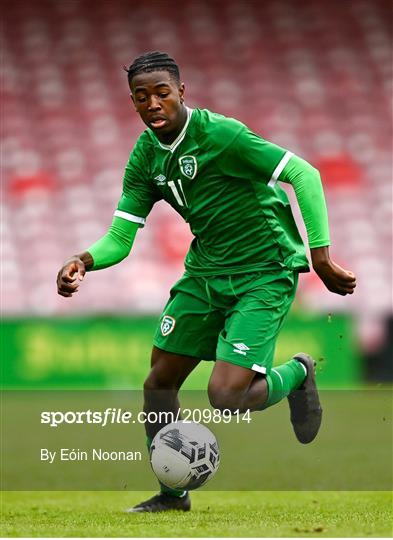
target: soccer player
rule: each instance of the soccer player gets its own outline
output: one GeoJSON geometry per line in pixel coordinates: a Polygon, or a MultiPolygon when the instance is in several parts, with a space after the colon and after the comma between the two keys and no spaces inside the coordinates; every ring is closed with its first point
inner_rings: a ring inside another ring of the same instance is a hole
{"type": "MultiPolygon", "coordinates": [[[[219,409],[263,411],[287,396],[295,435],[301,443],[309,443],[315,438],[321,424],[322,412],[316,388],[313,359],[305,353],[296,354],[284,364],[272,369],[276,339],[295,295],[299,273],[310,271],[303,244],[292,215],[288,198],[277,182],[290,183],[295,191],[307,232],[313,269],[330,291],[341,295],[352,294],[356,283],[354,274],[338,266],[329,257],[329,236],[327,210],[318,171],[301,158],[263,139],[240,122],[206,110],[188,108],[185,104],[185,88],[174,60],[164,53],[150,52],[136,58],[127,71],[133,104],[147,128],[138,139],[127,163],[123,183],[123,191],[109,231],[86,251],[67,260],[57,275],[58,294],[69,298],[76,292],[85,273],[115,265],[128,256],[138,229],[142,227],[155,202],[164,199],[188,222],[194,237],[185,260],[185,274],[172,288],[154,338],[150,372],[144,384],[144,411],[179,411],[178,392],[186,378],[202,359],[215,361],[208,386],[208,394],[212,406],[219,409]]],[[[161,487],[159,494],[130,510],[136,512],[154,512],[174,509],[190,510],[189,493],[161,487]]],[[[147,423],[148,445],[162,425],[147,423]]]]}

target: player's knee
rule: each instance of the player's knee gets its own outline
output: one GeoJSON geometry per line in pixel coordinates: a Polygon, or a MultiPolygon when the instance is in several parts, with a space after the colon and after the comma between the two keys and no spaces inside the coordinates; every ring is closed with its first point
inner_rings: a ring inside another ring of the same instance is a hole
{"type": "Polygon", "coordinates": [[[151,392],[162,390],[170,390],[176,388],[176,384],[171,374],[166,373],[164,369],[152,368],[144,383],[144,393],[151,392]]]}
{"type": "Polygon", "coordinates": [[[223,387],[222,385],[218,385],[210,383],[208,389],[208,394],[210,403],[212,407],[221,411],[226,410],[230,410],[232,411],[238,409],[241,397],[239,391],[234,389],[223,387]]]}

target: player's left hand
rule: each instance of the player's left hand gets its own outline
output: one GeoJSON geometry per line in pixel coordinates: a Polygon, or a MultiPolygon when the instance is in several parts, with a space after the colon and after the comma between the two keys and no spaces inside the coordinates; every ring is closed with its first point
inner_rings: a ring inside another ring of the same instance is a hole
{"type": "Polygon", "coordinates": [[[344,269],[330,259],[328,252],[328,248],[320,248],[311,250],[312,260],[314,269],[329,291],[342,295],[353,294],[356,284],[356,277],[353,272],[344,269]]]}

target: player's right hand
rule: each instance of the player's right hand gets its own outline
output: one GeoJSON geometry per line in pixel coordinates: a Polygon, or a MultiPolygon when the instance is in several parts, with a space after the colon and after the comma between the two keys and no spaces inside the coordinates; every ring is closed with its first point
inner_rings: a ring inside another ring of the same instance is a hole
{"type": "Polygon", "coordinates": [[[84,262],[80,258],[75,256],[67,260],[57,274],[57,284],[58,294],[64,297],[72,297],[73,294],[78,291],[79,286],[79,282],[83,280],[86,272],[86,268],[84,262]]]}

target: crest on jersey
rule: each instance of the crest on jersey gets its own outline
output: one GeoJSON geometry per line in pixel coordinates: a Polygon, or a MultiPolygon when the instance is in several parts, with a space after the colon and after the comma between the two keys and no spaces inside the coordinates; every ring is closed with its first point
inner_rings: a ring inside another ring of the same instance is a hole
{"type": "Polygon", "coordinates": [[[162,320],[160,328],[161,332],[164,337],[168,335],[173,331],[175,327],[176,321],[173,317],[165,315],[162,320]]]}
{"type": "Polygon", "coordinates": [[[186,155],[179,158],[179,163],[180,169],[183,175],[190,179],[194,179],[196,175],[197,171],[197,162],[195,157],[190,155],[186,155]]]}

